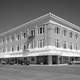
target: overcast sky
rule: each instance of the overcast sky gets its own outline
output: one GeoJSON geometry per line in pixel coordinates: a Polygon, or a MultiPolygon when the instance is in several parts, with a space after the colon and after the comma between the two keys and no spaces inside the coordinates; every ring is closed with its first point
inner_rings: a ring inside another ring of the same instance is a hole
{"type": "Polygon", "coordinates": [[[0,32],[3,32],[17,26],[29,21],[45,14],[51,12],[56,15],[73,23],[77,25],[80,25],[80,0],[0,0],[0,32]]]}

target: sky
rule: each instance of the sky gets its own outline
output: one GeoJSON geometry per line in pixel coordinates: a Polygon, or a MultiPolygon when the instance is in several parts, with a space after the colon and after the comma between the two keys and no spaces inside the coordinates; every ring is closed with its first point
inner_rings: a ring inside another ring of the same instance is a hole
{"type": "Polygon", "coordinates": [[[45,15],[47,13],[51,12],[56,15],[64,19],[73,23],[77,25],[80,25],[80,0],[0,0],[0,33],[4,32],[12,28],[16,27],[29,21],[38,17],[45,15]]]}

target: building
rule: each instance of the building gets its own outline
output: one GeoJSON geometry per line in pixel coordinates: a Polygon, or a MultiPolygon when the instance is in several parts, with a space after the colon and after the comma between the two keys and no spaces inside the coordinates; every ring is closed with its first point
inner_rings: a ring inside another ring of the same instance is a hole
{"type": "Polygon", "coordinates": [[[48,13],[36,19],[30,21],[26,23],[12,29],[8,31],[4,32],[0,34],[0,62],[5,61],[8,63],[13,62],[16,64],[20,64],[23,61],[29,61],[30,64],[64,64],[74,60],[74,61],[77,60],[79,61],[80,59],[80,27],[73,24],[55,15],[51,13],[48,13]]]}

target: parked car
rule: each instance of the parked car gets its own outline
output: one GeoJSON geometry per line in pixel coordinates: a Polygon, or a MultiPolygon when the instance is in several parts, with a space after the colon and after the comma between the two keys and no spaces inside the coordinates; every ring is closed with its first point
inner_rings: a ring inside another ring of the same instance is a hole
{"type": "Polygon", "coordinates": [[[3,61],[2,59],[1,64],[7,64],[7,63],[4,59],[3,61]]]}
{"type": "Polygon", "coordinates": [[[68,64],[70,65],[75,64],[80,64],[80,61],[70,61],[68,64]]]}
{"type": "Polygon", "coordinates": [[[21,60],[20,63],[22,65],[29,65],[30,63],[30,62],[25,60],[21,60]]]}

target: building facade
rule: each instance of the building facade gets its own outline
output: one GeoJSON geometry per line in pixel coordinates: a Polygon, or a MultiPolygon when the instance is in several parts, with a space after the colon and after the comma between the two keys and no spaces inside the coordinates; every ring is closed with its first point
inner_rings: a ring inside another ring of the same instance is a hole
{"type": "Polygon", "coordinates": [[[79,61],[80,59],[80,27],[73,24],[55,15],[51,13],[49,13],[47,14],[42,16],[36,19],[30,21],[17,27],[5,32],[4,32],[0,34],[0,62],[5,61],[6,61],[6,63],[14,62],[16,64],[21,64],[22,61],[27,61],[31,64],[63,64],[67,63],[71,61],[79,61]]]}

